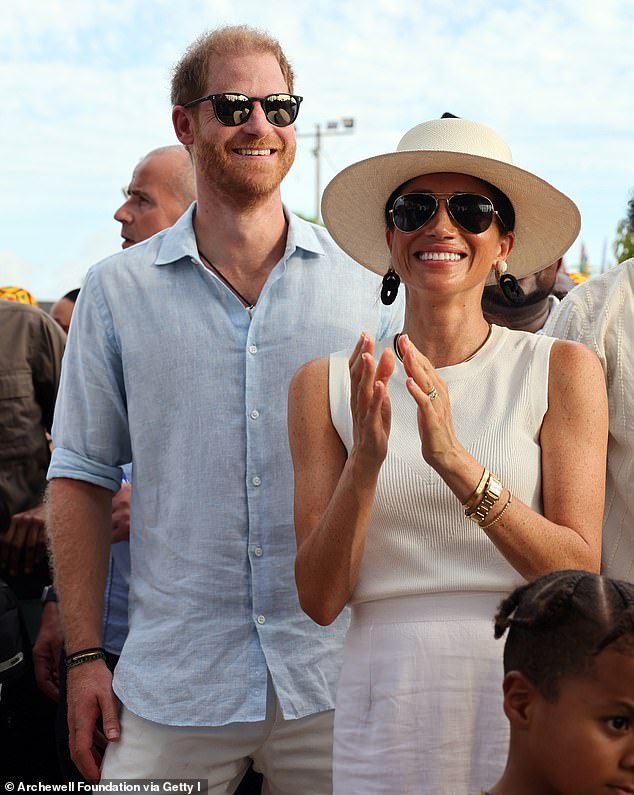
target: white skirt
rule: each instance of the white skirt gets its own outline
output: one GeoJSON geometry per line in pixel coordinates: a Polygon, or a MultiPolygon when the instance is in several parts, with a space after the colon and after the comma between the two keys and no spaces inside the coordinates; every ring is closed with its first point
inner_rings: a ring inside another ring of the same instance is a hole
{"type": "Polygon", "coordinates": [[[346,642],[343,668],[337,694],[334,736],[334,795],[470,795],[493,785],[503,772],[508,746],[508,725],[502,709],[503,642],[493,638],[493,617],[504,594],[462,592],[401,597],[354,605],[346,642]]]}

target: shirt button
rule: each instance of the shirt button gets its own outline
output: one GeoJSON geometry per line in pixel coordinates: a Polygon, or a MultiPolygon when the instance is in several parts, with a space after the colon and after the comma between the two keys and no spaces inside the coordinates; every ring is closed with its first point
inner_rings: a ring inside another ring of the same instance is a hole
{"type": "Polygon", "coordinates": [[[258,418],[259,416],[259,411],[255,409],[250,412],[250,418],[254,420],[258,418]]]}
{"type": "Polygon", "coordinates": [[[266,620],[265,616],[261,615],[258,615],[256,619],[257,623],[261,625],[263,625],[266,621],[266,620]]]}
{"type": "Polygon", "coordinates": [[[253,486],[258,487],[261,485],[262,481],[260,476],[255,476],[252,478],[252,482],[253,486]]]}
{"type": "Polygon", "coordinates": [[[258,546],[254,548],[254,553],[256,557],[262,557],[263,553],[263,549],[259,546],[258,546]]]}
{"type": "Polygon", "coordinates": [[[250,344],[252,345],[249,345],[248,349],[251,354],[256,354],[258,349],[257,350],[257,346],[254,344],[250,344]]]}

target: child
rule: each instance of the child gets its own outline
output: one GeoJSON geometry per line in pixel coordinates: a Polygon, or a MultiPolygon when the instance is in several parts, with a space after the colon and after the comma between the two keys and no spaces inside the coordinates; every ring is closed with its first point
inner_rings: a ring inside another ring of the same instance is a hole
{"type": "Polygon", "coordinates": [[[484,795],[634,795],[634,585],[581,571],[564,571],[549,574],[517,589],[501,603],[495,622],[495,635],[498,639],[509,629],[504,651],[504,709],[511,726],[510,746],[506,768],[498,783],[484,795]]]}

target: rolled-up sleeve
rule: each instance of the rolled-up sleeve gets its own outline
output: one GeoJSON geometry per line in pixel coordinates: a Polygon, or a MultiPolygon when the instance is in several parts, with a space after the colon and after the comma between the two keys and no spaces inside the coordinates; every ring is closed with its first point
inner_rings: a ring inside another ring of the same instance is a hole
{"type": "Polygon", "coordinates": [[[125,387],[122,372],[120,341],[115,335],[111,308],[100,284],[99,274],[105,263],[101,263],[90,271],[80,294],[74,311],[72,325],[62,365],[62,372],[52,431],[54,450],[48,473],[49,480],[60,477],[83,480],[115,491],[119,488],[121,480],[121,465],[132,460],[128,423],[125,387]]]}

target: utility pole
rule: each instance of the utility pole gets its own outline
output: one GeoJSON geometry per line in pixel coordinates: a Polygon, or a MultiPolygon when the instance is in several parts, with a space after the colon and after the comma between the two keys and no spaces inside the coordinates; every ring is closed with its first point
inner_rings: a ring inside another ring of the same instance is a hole
{"type": "Polygon", "coordinates": [[[315,131],[311,133],[296,133],[297,137],[312,137],[314,140],[314,146],[312,152],[315,158],[315,212],[314,216],[317,223],[321,222],[321,160],[322,138],[325,136],[333,136],[350,134],[354,129],[355,123],[353,118],[349,117],[345,117],[339,120],[329,121],[325,124],[325,128],[323,131],[320,123],[315,124],[315,131]],[[338,127],[341,123],[341,129],[338,127]]]}

